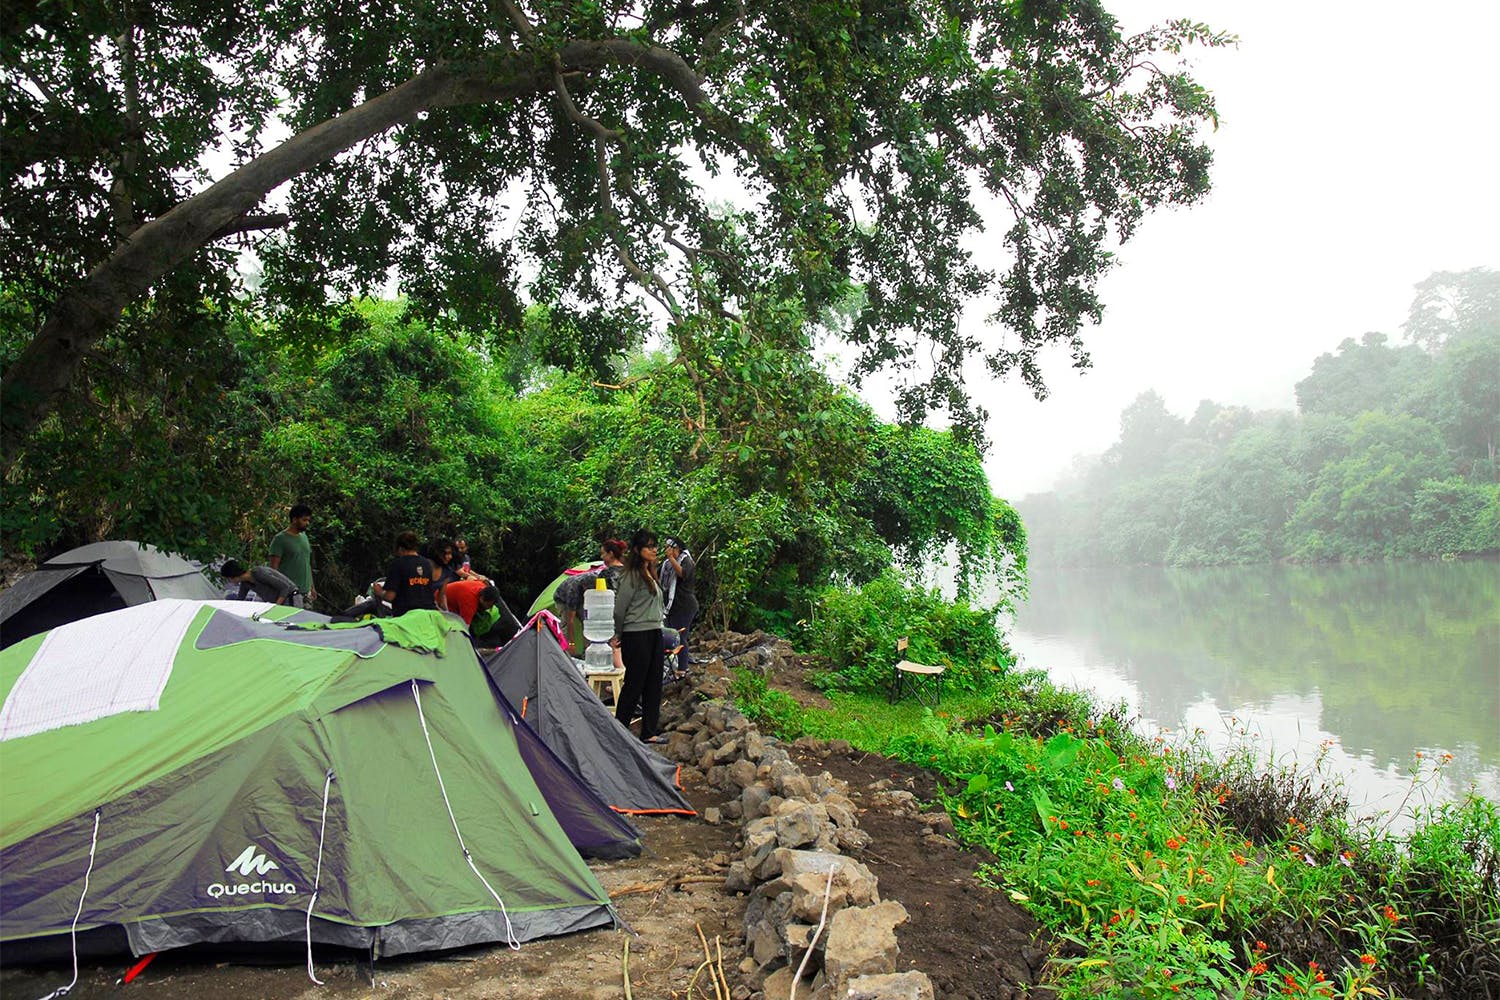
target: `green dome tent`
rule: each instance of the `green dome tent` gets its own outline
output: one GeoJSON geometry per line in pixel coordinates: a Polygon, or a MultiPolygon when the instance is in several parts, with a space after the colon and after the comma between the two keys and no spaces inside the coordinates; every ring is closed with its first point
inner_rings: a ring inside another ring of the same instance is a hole
{"type": "Polygon", "coordinates": [[[0,654],[0,914],[0,936],[10,957],[24,951],[17,943],[77,931],[126,944],[137,955],[203,941],[310,941],[369,949],[375,957],[488,942],[513,942],[609,924],[615,918],[606,895],[569,840],[521,757],[518,743],[457,620],[432,611],[348,629],[304,630],[246,616],[258,609],[296,621],[327,622],[318,615],[242,602],[163,600],[90,618],[28,639],[0,654]]]}
{"type": "MultiPolygon", "coordinates": [[[[567,622],[565,609],[556,604],[556,589],[570,577],[600,569],[605,565],[601,561],[579,563],[570,567],[550,582],[537,597],[527,611],[527,620],[533,619],[537,613],[544,610],[548,611],[561,622],[567,622]]],[[[567,636],[569,645],[568,656],[581,657],[586,644],[582,631],[581,621],[575,621],[567,636]]]]}

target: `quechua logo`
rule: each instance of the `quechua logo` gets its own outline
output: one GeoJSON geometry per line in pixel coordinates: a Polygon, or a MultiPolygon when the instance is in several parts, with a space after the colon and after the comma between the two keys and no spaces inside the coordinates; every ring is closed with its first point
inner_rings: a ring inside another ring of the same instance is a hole
{"type": "Polygon", "coordinates": [[[266,875],[281,868],[280,864],[272,860],[255,845],[251,844],[226,866],[225,873],[239,876],[241,880],[231,882],[217,882],[209,885],[205,891],[212,898],[246,895],[269,896],[287,896],[297,894],[294,883],[265,880],[266,875]]]}

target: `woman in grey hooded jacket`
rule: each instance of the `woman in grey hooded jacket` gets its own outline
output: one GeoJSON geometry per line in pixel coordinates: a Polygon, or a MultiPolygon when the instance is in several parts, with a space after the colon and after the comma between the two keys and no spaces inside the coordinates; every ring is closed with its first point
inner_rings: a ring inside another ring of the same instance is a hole
{"type": "Polygon", "coordinates": [[[625,668],[625,676],[616,711],[616,718],[627,727],[638,705],[642,716],[640,738],[647,742],[660,742],[658,737],[664,651],[662,642],[663,604],[657,561],[657,535],[643,528],[631,537],[624,567],[618,578],[615,599],[613,646],[620,648],[625,668]]]}

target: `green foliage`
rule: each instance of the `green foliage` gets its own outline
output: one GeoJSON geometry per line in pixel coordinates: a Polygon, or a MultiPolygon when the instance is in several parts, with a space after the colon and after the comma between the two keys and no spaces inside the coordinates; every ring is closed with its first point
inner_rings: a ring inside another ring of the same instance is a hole
{"type": "MultiPolygon", "coordinates": [[[[316,581],[327,608],[343,607],[386,567],[397,532],[468,537],[476,566],[496,579],[508,601],[524,608],[561,567],[595,555],[600,538],[626,536],[642,525],[686,538],[699,561],[698,589],[711,624],[791,629],[831,580],[870,580],[892,564],[893,554],[956,547],[961,574],[979,583],[994,578],[1007,598],[1024,585],[1024,532],[1012,508],[990,494],[977,451],[948,433],[894,429],[796,352],[762,352],[757,372],[777,383],[762,390],[723,393],[710,421],[680,356],[606,356],[600,362],[629,373],[624,384],[600,385],[596,366],[572,373],[548,362],[582,355],[492,351],[490,343],[447,324],[440,332],[400,302],[358,300],[338,309],[259,322],[242,311],[226,322],[206,308],[199,319],[206,345],[178,357],[143,359],[141,341],[121,337],[87,369],[93,396],[59,413],[11,474],[5,496],[6,550],[38,552],[110,535],[137,538],[205,557],[231,553],[257,560],[293,501],[312,505],[316,581]],[[909,438],[933,460],[892,473],[890,451],[909,438]],[[120,461],[80,463],[101,441],[120,461]],[[939,495],[949,497],[953,510],[938,514],[939,495]]],[[[534,311],[523,344],[580,345],[578,329],[553,311],[534,311]]]]}
{"type": "Polygon", "coordinates": [[[320,589],[344,603],[385,570],[398,532],[415,529],[423,538],[465,531],[476,549],[489,550],[513,515],[513,495],[532,484],[514,482],[509,455],[516,442],[505,411],[506,397],[464,343],[438,335],[389,303],[362,303],[359,309],[366,330],[314,362],[312,377],[303,378],[294,366],[273,383],[289,412],[287,418],[264,435],[260,457],[316,515],[313,537],[320,589]]]}
{"type": "Polygon", "coordinates": [[[889,689],[898,640],[905,635],[911,642],[904,658],[945,667],[944,688],[970,692],[984,689],[1011,659],[996,625],[995,608],[974,608],[965,600],[947,602],[935,591],[909,585],[898,572],[891,570],[857,588],[830,587],[819,596],[814,618],[799,638],[803,646],[830,666],[818,680],[827,690],[880,691],[889,689]]]}
{"type": "MultiPolygon", "coordinates": [[[[195,215],[204,187],[234,205],[223,217],[259,233],[245,212],[286,179],[293,218],[257,220],[278,232],[255,245],[263,268],[254,293],[299,319],[397,280],[414,313],[443,331],[452,323],[504,352],[518,339],[549,360],[602,377],[642,336],[641,296],[653,297],[671,319],[664,332],[710,408],[718,395],[769,390],[779,351],[809,358],[812,343],[795,331],[861,282],[865,293],[841,335],[859,352],[858,373],[886,370],[908,380],[897,400],[912,423],[943,410],[974,441],[983,423],[962,376],[969,357],[1042,391],[1041,351],[1059,341],[1086,365],[1079,332],[1102,313],[1096,286],[1122,242],[1155,207],[1196,202],[1209,188],[1206,130],[1218,126],[1214,99],[1186,70],[1184,47],[1233,45],[1233,37],[1180,20],[1128,37],[1098,2],[1045,7],[988,0],[953,10],[908,1],[880,6],[833,0],[794,10],[714,2],[690,7],[650,0],[621,20],[595,5],[428,0],[372,5],[316,0],[223,6],[177,0],[141,6],[89,3],[19,6],[8,16],[0,69],[14,84],[0,98],[0,186],[8,192],[0,253],[39,265],[18,288],[47,346],[69,337],[86,348],[114,322],[114,303],[141,299],[163,270],[200,267],[204,298],[226,310],[236,285],[234,254],[199,250],[225,237],[224,221],[195,215]],[[979,202],[990,195],[1011,210],[996,234],[1008,251],[993,265],[970,250],[987,223],[979,202]],[[958,322],[963,307],[980,297],[995,300],[1006,337],[980,338],[958,322]],[[748,190],[740,211],[716,210],[700,182],[705,167],[748,190]],[[527,311],[540,308],[566,339],[535,342],[527,311]],[[203,164],[225,159],[256,167],[211,184],[203,164]],[[298,139],[359,106],[358,124],[319,131],[323,146],[298,139]],[[178,208],[156,243],[128,238],[178,208]],[[932,354],[930,376],[910,360],[932,354]]],[[[36,387],[44,350],[25,352],[4,387],[20,396],[36,387]]],[[[7,446],[29,443],[33,418],[7,420],[7,446]]]]}
{"type": "Polygon", "coordinates": [[[1026,564],[1025,532],[1020,517],[1008,503],[993,496],[973,446],[952,435],[922,427],[887,425],[874,429],[871,460],[855,490],[862,507],[882,537],[911,539],[896,552],[909,564],[926,565],[950,543],[959,546],[958,594],[968,597],[976,574],[997,576],[1007,592],[1024,580],[1026,564]]]}
{"type": "Polygon", "coordinates": [[[1418,551],[1443,554],[1500,550],[1500,484],[1474,484],[1456,477],[1444,480],[1426,480],[1418,487],[1412,507],[1412,527],[1418,551]]]}
{"type": "Polygon", "coordinates": [[[1316,560],[1333,557],[1366,558],[1409,554],[1412,543],[1411,504],[1419,485],[1449,468],[1437,428],[1418,418],[1371,411],[1360,414],[1352,423],[1348,455],[1321,468],[1307,497],[1299,503],[1284,529],[1290,554],[1301,559],[1316,560]]]}
{"type": "Polygon", "coordinates": [[[1480,554],[1499,551],[1490,497],[1500,478],[1495,446],[1500,437],[1500,297],[1495,296],[1495,272],[1479,269],[1461,274],[1438,274],[1421,284],[1406,331],[1416,343],[1393,347],[1382,333],[1344,341],[1336,354],[1322,355],[1296,389],[1301,414],[1250,411],[1204,401],[1187,424],[1167,412],[1157,394],[1145,393],[1122,413],[1120,439],[1094,466],[1055,493],[1027,499],[1026,518],[1038,550],[1049,563],[1064,565],[1137,564],[1202,565],[1480,554]]]}
{"type": "MultiPolygon", "coordinates": [[[[80,391],[68,397],[38,431],[24,456],[8,472],[3,493],[5,552],[31,555],[109,537],[148,540],[165,548],[204,558],[222,554],[246,521],[284,521],[286,504],[271,495],[283,489],[284,480],[254,456],[262,433],[283,414],[283,400],[267,384],[270,343],[243,311],[222,312],[201,301],[184,303],[198,292],[173,280],[152,299],[131,310],[118,334],[108,338],[80,370],[80,391]]],[[[18,349],[23,331],[10,314],[0,326],[7,358],[18,349]]],[[[14,308],[21,303],[7,293],[4,301],[14,308]]]]}

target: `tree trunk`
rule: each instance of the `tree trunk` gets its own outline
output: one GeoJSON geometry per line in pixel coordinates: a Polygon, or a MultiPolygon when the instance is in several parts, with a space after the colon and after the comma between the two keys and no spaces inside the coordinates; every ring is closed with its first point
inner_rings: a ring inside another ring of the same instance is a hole
{"type": "Polygon", "coordinates": [[[0,387],[0,449],[7,470],[26,441],[70,385],[81,359],[119,319],[128,303],[147,292],[157,280],[220,234],[237,230],[235,223],[279,185],[371,136],[383,132],[436,104],[453,103],[458,91],[475,81],[456,76],[450,68],[438,65],[388,92],[296,135],[131,233],[114,253],[58,299],[36,337],[6,371],[0,387]]]}

